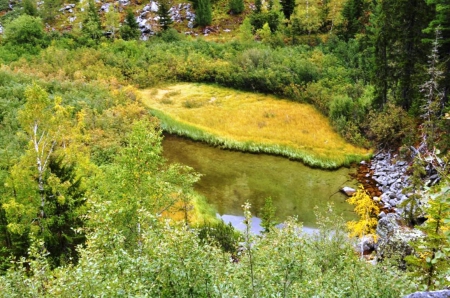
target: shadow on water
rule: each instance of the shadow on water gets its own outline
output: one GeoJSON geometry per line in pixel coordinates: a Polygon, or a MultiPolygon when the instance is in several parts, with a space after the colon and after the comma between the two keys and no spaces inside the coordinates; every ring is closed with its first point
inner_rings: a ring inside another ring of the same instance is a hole
{"type": "Polygon", "coordinates": [[[166,134],[163,142],[164,156],[170,162],[177,162],[190,166],[203,175],[195,187],[198,192],[206,197],[209,203],[214,206],[219,214],[242,216],[242,206],[247,199],[252,205],[252,214],[256,216],[260,215],[260,209],[264,204],[264,199],[271,196],[276,210],[276,216],[280,221],[294,215],[307,227],[315,227],[314,207],[318,206],[322,210],[327,210],[327,202],[334,202],[334,213],[343,215],[344,219],[349,220],[355,218],[350,205],[345,202],[346,197],[337,191],[344,185],[355,185],[355,181],[348,174],[355,169],[342,168],[332,171],[309,168],[301,163],[281,157],[262,154],[254,154],[220,149],[184,138],[166,134]]]}

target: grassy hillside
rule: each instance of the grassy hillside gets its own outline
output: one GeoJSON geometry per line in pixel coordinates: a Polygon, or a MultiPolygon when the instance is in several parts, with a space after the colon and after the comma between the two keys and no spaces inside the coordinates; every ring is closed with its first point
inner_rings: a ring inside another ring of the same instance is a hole
{"type": "Polygon", "coordinates": [[[166,130],[228,148],[256,152],[263,152],[277,154],[300,160],[311,166],[319,166],[325,168],[333,168],[366,158],[370,155],[370,151],[352,145],[344,141],[333,129],[326,118],[310,105],[279,99],[273,96],[237,91],[230,89],[209,85],[193,84],[177,84],[160,88],[151,88],[140,91],[144,103],[154,110],[156,115],[160,117],[166,130]]]}

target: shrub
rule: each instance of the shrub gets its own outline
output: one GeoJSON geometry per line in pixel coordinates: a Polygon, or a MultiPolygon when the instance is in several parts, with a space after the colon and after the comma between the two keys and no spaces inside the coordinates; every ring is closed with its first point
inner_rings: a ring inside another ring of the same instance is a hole
{"type": "Polygon", "coordinates": [[[45,36],[43,26],[42,20],[40,18],[27,15],[22,15],[14,20],[9,24],[5,27],[5,41],[10,44],[16,46],[26,47],[30,50],[42,47],[46,43],[44,39],[45,36]]]}

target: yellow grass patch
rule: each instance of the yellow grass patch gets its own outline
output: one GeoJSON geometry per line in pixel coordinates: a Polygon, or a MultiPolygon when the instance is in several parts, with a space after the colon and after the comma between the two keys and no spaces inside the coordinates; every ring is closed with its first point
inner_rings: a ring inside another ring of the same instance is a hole
{"type": "Polygon", "coordinates": [[[257,144],[285,146],[295,151],[300,151],[320,160],[343,160],[345,156],[369,156],[370,151],[356,147],[344,141],[333,129],[326,118],[310,105],[279,99],[273,96],[236,91],[231,89],[208,85],[183,83],[164,87],[148,89],[140,91],[144,103],[151,108],[162,112],[179,122],[192,125],[208,133],[222,138],[239,142],[252,142],[257,144]]]}

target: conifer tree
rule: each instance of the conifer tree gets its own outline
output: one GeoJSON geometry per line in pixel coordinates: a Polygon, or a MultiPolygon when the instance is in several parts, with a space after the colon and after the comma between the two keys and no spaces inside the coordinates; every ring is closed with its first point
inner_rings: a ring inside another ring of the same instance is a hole
{"type": "Polygon", "coordinates": [[[234,14],[239,14],[243,12],[244,10],[244,1],[242,0],[231,0],[229,1],[229,5],[230,11],[234,14]]]}
{"type": "Polygon", "coordinates": [[[282,10],[284,15],[287,20],[289,20],[294,11],[296,5],[295,0],[281,0],[280,2],[282,6],[282,10]]]}
{"type": "Polygon", "coordinates": [[[169,14],[170,4],[168,0],[163,0],[159,2],[158,12],[160,28],[161,27],[162,29],[164,31],[170,28],[170,26],[173,22],[169,14]]]}
{"type": "Polygon", "coordinates": [[[198,0],[197,2],[196,17],[196,21],[197,25],[202,26],[206,26],[211,24],[212,20],[212,11],[211,4],[210,0],[198,0]]]}
{"type": "Polygon", "coordinates": [[[345,4],[342,11],[343,23],[341,33],[345,40],[349,40],[349,39],[354,37],[355,35],[363,30],[364,26],[362,22],[363,15],[364,11],[364,0],[348,0],[345,4]]]}
{"type": "Polygon", "coordinates": [[[131,9],[128,9],[126,13],[125,19],[120,29],[120,34],[123,40],[129,40],[138,39],[140,35],[139,26],[131,9]]]}
{"type": "Polygon", "coordinates": [[[100,38],[101,38],[103,34],[102,30],[100,17],[97,10],[95,3],[93,0],[89,0],[86,14],[84,18],[83,23],[82,31],[84,35],[85,38],[98,42],[100,38]]]}

